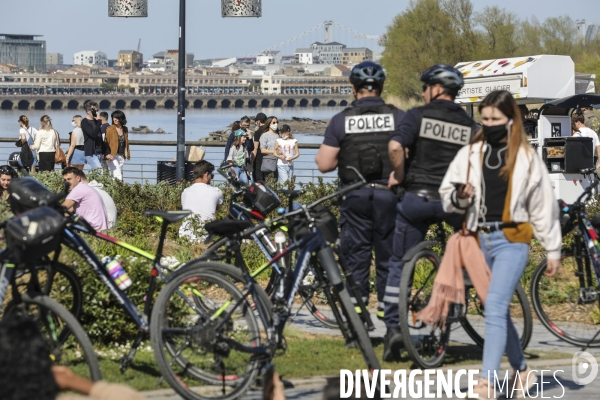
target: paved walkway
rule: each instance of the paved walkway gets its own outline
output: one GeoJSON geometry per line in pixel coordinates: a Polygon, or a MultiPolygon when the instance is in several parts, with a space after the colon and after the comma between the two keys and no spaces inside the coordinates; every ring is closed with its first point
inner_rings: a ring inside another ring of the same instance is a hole
{"type": "MultiPolygon", "coordinates": [[[[571,359],[563,359],[559,360],[537,360],[528,362],[531,367],[538,370],[544,370],[543,398],[581,399],[591,399],[600,397],[600,375],[591,383],[585,386],[579,386],[573,382],[571,359]],[[552,378],[555,372],[557,379],[552,378]]],[[[532,337],[528,350],[557,352],[573,354],[581,349],[560,340],[547,331],[541,324],[535,323],[532,337]]],[[[318,400],[322,399],[322,392],[327,381],[323,376],[307,379],[293,379],[289,382],[285,392],[287,399],[297,399],[318,400]]],[[[316,334],[333,335],[340,335],[340,331],[325,328],[307,312],[302,310],[292,323],[291,327],[316,334]]],[[[145,393],[149,400],[177,400],[182,399],[170,389],[145,393]]],[[[452,341],[463,344],[475,344],[461,327],[457,327],[451,334],[452,341]]],[[[373,315],[373,319],[376,329],[371,333],[371,337],[383,337],[385,330],[384,324],[373,315]]],[[[252,389],[242,399],[257,400],[262,399],[262,393],[257,389],[252,389]]],[[[463,366],[458,367],[446,368],[443,371],[463,369],[479,369],[482,365],[463,366]]],[[[600,348],[586,350],[596,357],[597,361],[600,365],[600,348]]],[[[464,376],[461,380],[461,387],[464,391],[467,386],[467,380],[464,376]]],[[[504,369],[509,367],[506,363],[500,367],[504,369]]],[[[536,398],[542,398],[541,392],[536,398]]],[[[533,397],[536,393],[531,393],[533,397]]],[[[440,397],[444,399],[449,397],[440,397]]]]}

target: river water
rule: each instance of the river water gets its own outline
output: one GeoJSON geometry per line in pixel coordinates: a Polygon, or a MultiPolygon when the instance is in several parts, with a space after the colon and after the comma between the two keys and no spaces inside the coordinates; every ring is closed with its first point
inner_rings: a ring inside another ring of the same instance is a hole
{"type": "MultiPolygon", "coordinates": [[[[210,132],[226,129],[233,121],[238,120],[244,115],[253,116],[262,111],[269,116],[273,115],[285,119],[289,119],[293,116],[298,117],[306,117],[314,119],[329,119],[336,113],[340,111],[345,107],[315,107],[303,108],[298,107],[294,108],[238,109],[186,109],[186,141],[193,141],[207,136],[210,132]]],[[[75,115],[84,115],[84,110],[0,110],[0,137],[17,137],[19,129],[17,121],[20,115],[24,114],[28,116],[31,126],[37,128],[41,117],[47,113],[51,118],[54,128],[60,133],[62,138],[66,138],[68,132],[72,131],[71,118],[75,115]]],[[[167,134],[142,134],[130,133],[130,139],[141,140],[160,140],[175,141],[177,137],[177,115],[176,110],[159,109],[152,110],[136,109],[124,111],[130,128],[144,125],[153,130],[162,128],[167,134]]],[[[300,135],[296,136],[300,143],[322,143],[322,137],[313,135],[300,135]]]]}
{"type": "MultiPolygon", "coordinates": [[[[314,119],[329,119],[345,107],[316,107],[298,108],[234,109],[186,109],[186,141],[194,141],[207,136],[211,132],[227,128],[233,121],[238,120],[244,115],[253,116],[262,111],[269,116],[273,115],[283,119],[291,119],[291,117],[306,117],[314,119]]],[[[37,128],[42,115],[48,114],[52,119],[53,126],[61,135],[61,139],[68,139],[68,132],[72,131],[71,119],[75,114],[84,115],[83,110],[0,110],[0,137],[17,139],[19,130],[18,120],[20,115],[25,114],[30,120],[30,125],[37,128]]],[[[131,146],[132,159],[125,164],[124,173],[126,182],[145,181],[156,182],[158,161],[170,161],[176,157],[176,146],[131,146]]],[[[153,130],[162,128],[167,134],[150,134],[130,133],[129,137],[133,140],[154,140],[177,141],[177,115],[175,110],[156,109],[154,110],[124,110],[130,127],[144,125],[153,130]]],[[[301,149],[300,156],[295,162],[296,174],[299,182],[315,181],[317,176],[322,176],[328,181],[334,178],[335,173],[321,174],[316,170],[314,159],[316,149],[301,149]]],[[[208,147],[205,158],[217,166],[224,158],[224,148],[208,147]]],[[[299,143],[322,143],[323,136],[293,132],[299,143]]],[[[0,160],[7,160],[10,153],[20,150],[11,143],[0,143],[0,160]]],[[[68,146],[64,143],[61,148],[66,152],[68,146]]]]}

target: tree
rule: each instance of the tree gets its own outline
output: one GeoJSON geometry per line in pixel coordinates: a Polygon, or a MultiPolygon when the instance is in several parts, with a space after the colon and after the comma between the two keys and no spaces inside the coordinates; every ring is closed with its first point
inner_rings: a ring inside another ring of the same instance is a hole
{"type": "Polygon", "coordinates": [[[580,46],[577,46],[580,42],[577,29],[572,19],[567,16],[563,16],[559,17],[550,17],[545,20],[541,28],[541,39],[544,49],[547,54],[566,55],[574,56],[581,51],[580,46]]]}
{"type": "Polygon", "coordinates": [[[422,91],[419,79],[423,71],[434,64],[442,63],[454,65],[459,62],[471,58],[469,47],[464,46],[465,37],[461,33],[460,28],[467,32],[465,17],[469,19],[470,11],[470,0],[416,0],[411,2],[408,9],[394,18],[381,42],[384,49],[381,61],[388,74],[385,91],[403,98],[418,97],[422,91]],[[448,9],[453,10],[453,14],[448,13],[448,9]]]}
{"type": "Polygon", "coordinates": [[[521,23],[518,40],[520,45],[520,49],[519,53],[522,55],[534,55],[541,54],[544,52],[541,39],[541,26],[535,15],[530,20],[526,19],[521,23]]]}
{"type": "Polygon", "coordinates": [[[488,53],[485,58],[503,58],[515,56],[517,52],[518,48],[517,40],[518,36],[518,29],[520,22],[516,15],[496,6],[490,7],[487,5],[481,13],[477,13],[474,19],[477,24],[482,27],[485,33],[484,36],[487,47],[488,53]]]}

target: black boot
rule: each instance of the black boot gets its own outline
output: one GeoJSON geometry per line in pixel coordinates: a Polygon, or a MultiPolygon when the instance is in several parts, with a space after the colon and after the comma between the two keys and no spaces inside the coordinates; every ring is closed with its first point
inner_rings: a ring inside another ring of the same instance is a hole
{"type": "Polygon", "coordinates": [[[403,346],[403,337],[399,328],[388,328],[384,340],[384,345],[383,360],[387,362],[399,362],[401,358],[400,357],[403,346]]]}

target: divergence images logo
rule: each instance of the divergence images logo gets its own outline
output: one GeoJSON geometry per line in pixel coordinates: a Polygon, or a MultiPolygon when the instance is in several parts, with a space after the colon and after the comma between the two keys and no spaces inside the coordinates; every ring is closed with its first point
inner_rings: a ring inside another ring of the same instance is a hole
{"type": "Polygon", "coordinates": [[[578,352],[574,354],[572,361],[572,378],[573,382],[579,385],[586,385],[592,383],[598,374],[598,364],[595,358],[590,353],[586,352],[578,352]]]}

